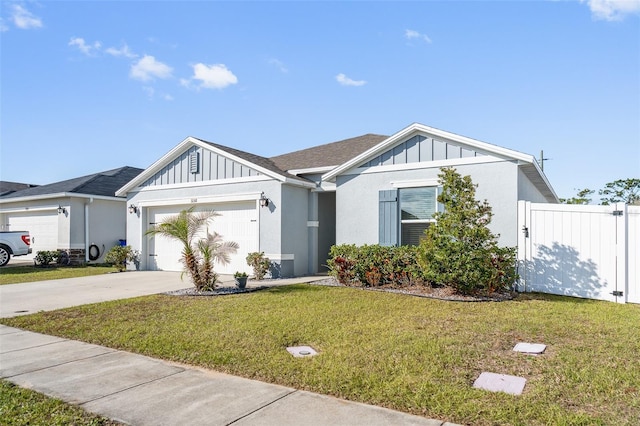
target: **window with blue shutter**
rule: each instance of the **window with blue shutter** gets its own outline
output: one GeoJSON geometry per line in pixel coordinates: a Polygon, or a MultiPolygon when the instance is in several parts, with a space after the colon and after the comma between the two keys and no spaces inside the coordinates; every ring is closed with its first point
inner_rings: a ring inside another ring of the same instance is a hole
{"type": "Polygon", "coordinates": [[[385,246],[394,246],[398,245],[399,224],[398,217],[398,191],[395,189],[391,190],[383,190],[379,191],[379,244],[385,246]]]}

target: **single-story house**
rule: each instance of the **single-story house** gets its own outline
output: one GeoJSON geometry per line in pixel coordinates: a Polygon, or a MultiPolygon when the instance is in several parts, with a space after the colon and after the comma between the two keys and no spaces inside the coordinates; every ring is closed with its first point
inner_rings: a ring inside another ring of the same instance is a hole
{"type": "Polygon", "coordinates": [[[0,231],[29,231],[31,236],[32,254],[19,259],[32,259],[39,251],[50,250],[62,250],[68,253],[71,263],[100,262],[105,252],[125,238],[126,232],[126,198],[115,195],[116,190],[139,175],[143,169],[131,167],[119,168],[59,182],[16,190],[0,197],[0,231]]]}
{"type": "Polygon", "coordinates": [[[557,196],[533,156],[419,124],[413,124],[390,136],[369,134],[269,158],[263,157],[189,136],[119,190],[115,195],[126,196],[132,212],[127,218],[127,242],[142,253],[140,268],[151,270],[181,270],[179,243],[158,236],[149,238],[145,232],[168,216],[193,206],[197,210],[215,210],[220,214],[209,225],[226,240],[236,241],[241,246],[230,265],[217,267],[218,273],[251,272],[245,261],[246,253],[261,251],[273,262],[275,276],[298,276],[320,272],[326,263],[331,245],[344,243],[363,244],[416,244],[437,210],[438,176],[441,167],[454,167],[463,175],[470,175],[477,186],[477,198],[489,200],[494,212],[493,231],[500,234],[501,245],[515,246],[517,242],[517,201],[522,200],[537,202],[558,202],[557,196]]]}

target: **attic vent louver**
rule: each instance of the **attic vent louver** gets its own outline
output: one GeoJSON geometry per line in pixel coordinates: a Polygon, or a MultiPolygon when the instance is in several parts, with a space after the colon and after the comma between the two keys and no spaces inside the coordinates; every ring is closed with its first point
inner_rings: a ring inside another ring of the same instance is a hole
{"type": "Polygon", "coordinates": [[[189,163],[190,173],[195,174],[199,173],[199,153],[197,152],[192,152],[190,155],[189,159],[189,163]]]}

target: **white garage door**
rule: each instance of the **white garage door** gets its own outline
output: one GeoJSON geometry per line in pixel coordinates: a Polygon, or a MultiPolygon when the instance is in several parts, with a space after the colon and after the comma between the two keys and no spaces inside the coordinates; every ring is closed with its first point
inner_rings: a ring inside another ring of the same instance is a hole
{"type": "MultiPolygon", "coordinates": [[[[256,205],[255,201],[249,201],[199,206],[195,211],[214,210],[221,215],[211,219],[208,225],[208,232],[217,232],[222,235],[223,241],[235,241],[240,245],[236,254],[231,256],[231,263],[225,266],[217,264],[213,267],[217,273],[230,274],[239,271],[252,272],[246,263],[247,253],[258,251],[258,229],[256,205]]],[[[150,238],[148,243],[149,269],[155,270],[180,271],[184,268],[180,261],[182,249],[181,243],[159,235],[150,238]]],[[[149,208],[149,223],[159,223],[168,216],[175,215],[189,206],[168,206],[166,207],[149,208]]]]}
{"type": "Polygon", "coordinates": [[[38,251],[51,250],[58,250],[58,217],[57,210],[53,212],[24,212],[7,214],[6,221],[9,231],[29,231],[31,239],[32,254],[19,257],[20,260],[26,260],[31,259],[36,255],[38,251]]]}

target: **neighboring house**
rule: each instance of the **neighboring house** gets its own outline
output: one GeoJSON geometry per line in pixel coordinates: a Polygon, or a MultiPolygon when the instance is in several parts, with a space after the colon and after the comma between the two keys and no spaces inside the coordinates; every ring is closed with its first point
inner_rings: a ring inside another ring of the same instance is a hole
{"type": "Polygon", "coordinates": [[[0,231],[30,231],[33,253],[20,259],[31,259],[41,250],[63,250],[68,253],[73,263],[101,261],[105,252],[126,236],[126,198],[115,196],[115,191],[134,178],[144,170],[131,167],[124,167],[55,183],[21,189],[0,197],[0,231]]]}
{"type": "Polygon", "coordinates": [[[29,188],[39,186],[37,185],[27,184],[14,182],[4,181],[0,181],[0,196],[4,196],[17,191],[29,188]]]}
{"type": "Polygon", "coordinates": [[[217,266],[218,273],[251,272],[245,261],[246,253],[261,251],[274,262],[274,276],[297,276],[316,273],[324,268],[331,245],[338,243],[369,244],[415,244],[437,210],[438,175],[441,167],[454,167],[463,175],[469,175],[478,186],[477,198],[489,200],[494,212],[493,231],[501,234],[500,244],[512,246],[517,244],[517,201],[558,202],[557,197],[533,156],[418,124],[413,124],[389,137],[370,134],[269,158],[259,156],[195,138],[188,137],[138,176],[118,190],[116,196],[126,196],[131,209],[127,219],[127,241],[133,248],[142,251],[140,268],[152,270],[180,270],[180,244],[162,237],[148,237],[145,232],[168,216],[193,206],[197,210],[216,210],[220,215],[211,222],[210,229],[222,234],[224,239],[238,242],[241,247],[229,266],[217,266]]]}

